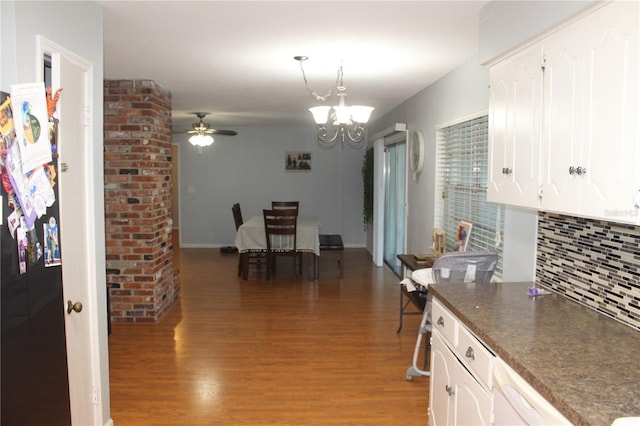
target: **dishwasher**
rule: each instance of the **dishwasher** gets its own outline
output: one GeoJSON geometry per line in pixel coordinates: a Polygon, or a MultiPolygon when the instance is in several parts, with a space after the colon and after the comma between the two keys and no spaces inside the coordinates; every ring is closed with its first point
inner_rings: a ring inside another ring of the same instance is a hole
{"type": "Polygon", "coordinates": [[[571,425],[568,419],[553,406],[518,374],[500,358],[496,358],[493,369],[494,426],[533,425],[537,426],[554,425],[571,425]]]}

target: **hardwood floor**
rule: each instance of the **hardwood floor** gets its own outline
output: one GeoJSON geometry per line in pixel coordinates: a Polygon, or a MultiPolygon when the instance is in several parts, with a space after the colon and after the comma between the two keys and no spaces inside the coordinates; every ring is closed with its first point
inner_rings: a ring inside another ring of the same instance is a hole
{"type": "Polygon", "coordinates": [[[420,316],[406,316],[402,333],[396,334],[398,323],[398,278],[387,269],[374,267],[365,249],[346,249],[344,278],[339,281],[335,258],[330,254],[320,258],[320,280],[311,283],[304,277],[293,282],[289,262],[279,262],[276,277],[270,281],[264,281],[264,275],[254,274],[246,282],[237,277],[237,255],[220,254],[218,249],[182,249],[179,254],[182,298],[159,324],[114,324],[109,341],[111,401],[111,415],[116,426],[143,425],[421,425],[427,424],[428,376],[405,381],[405,371],[411,364],[420,316]]]}

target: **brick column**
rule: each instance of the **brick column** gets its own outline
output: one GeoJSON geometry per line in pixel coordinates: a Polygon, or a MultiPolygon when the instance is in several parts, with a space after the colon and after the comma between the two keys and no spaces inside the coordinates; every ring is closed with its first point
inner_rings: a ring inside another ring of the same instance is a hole
{"type": "Polygon", "coordinates": [[[115,322],[158,322],[179,298],[179,279],[173,268],[171,168],[171,94],[151,80],[106,80],[104,84],[104,143],[105,219],[107,280],[110,296],[111,319],[115,322]]]}

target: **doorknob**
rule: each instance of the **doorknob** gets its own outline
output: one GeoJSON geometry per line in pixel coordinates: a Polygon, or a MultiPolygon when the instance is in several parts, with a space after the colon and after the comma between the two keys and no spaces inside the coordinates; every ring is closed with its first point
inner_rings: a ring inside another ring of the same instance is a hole
{"type": "Polygon", "coordinates": [[[79,302],[72,303],[70,299],[67,303],[67,314],[71,314],[72,311],[74,311],[78,313],[82,311],[83,307],[82,303],[78,301],[79,302]]]}

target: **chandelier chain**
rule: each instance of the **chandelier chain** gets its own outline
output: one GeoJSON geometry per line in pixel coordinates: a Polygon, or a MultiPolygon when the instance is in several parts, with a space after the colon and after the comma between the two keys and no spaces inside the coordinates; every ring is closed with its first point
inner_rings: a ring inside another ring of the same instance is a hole
{"type": "MultiPolygon", "coordinates": [[[[333,93],[334,88],[332,88],[328,91],[326,95],[323,96],[318,94],[317,92],[313,90],[309,83],[304,70],[302,61],[300,61],[300,67],[305,85],[307,90],[309,94],[315,98],[315,100],[325,102],[333,93]]],[[[344,87],[342,82],[343,74],[343,68],[342,63],[338,69],[336,83],[336,88],[340,89],[344,87]]]]}

